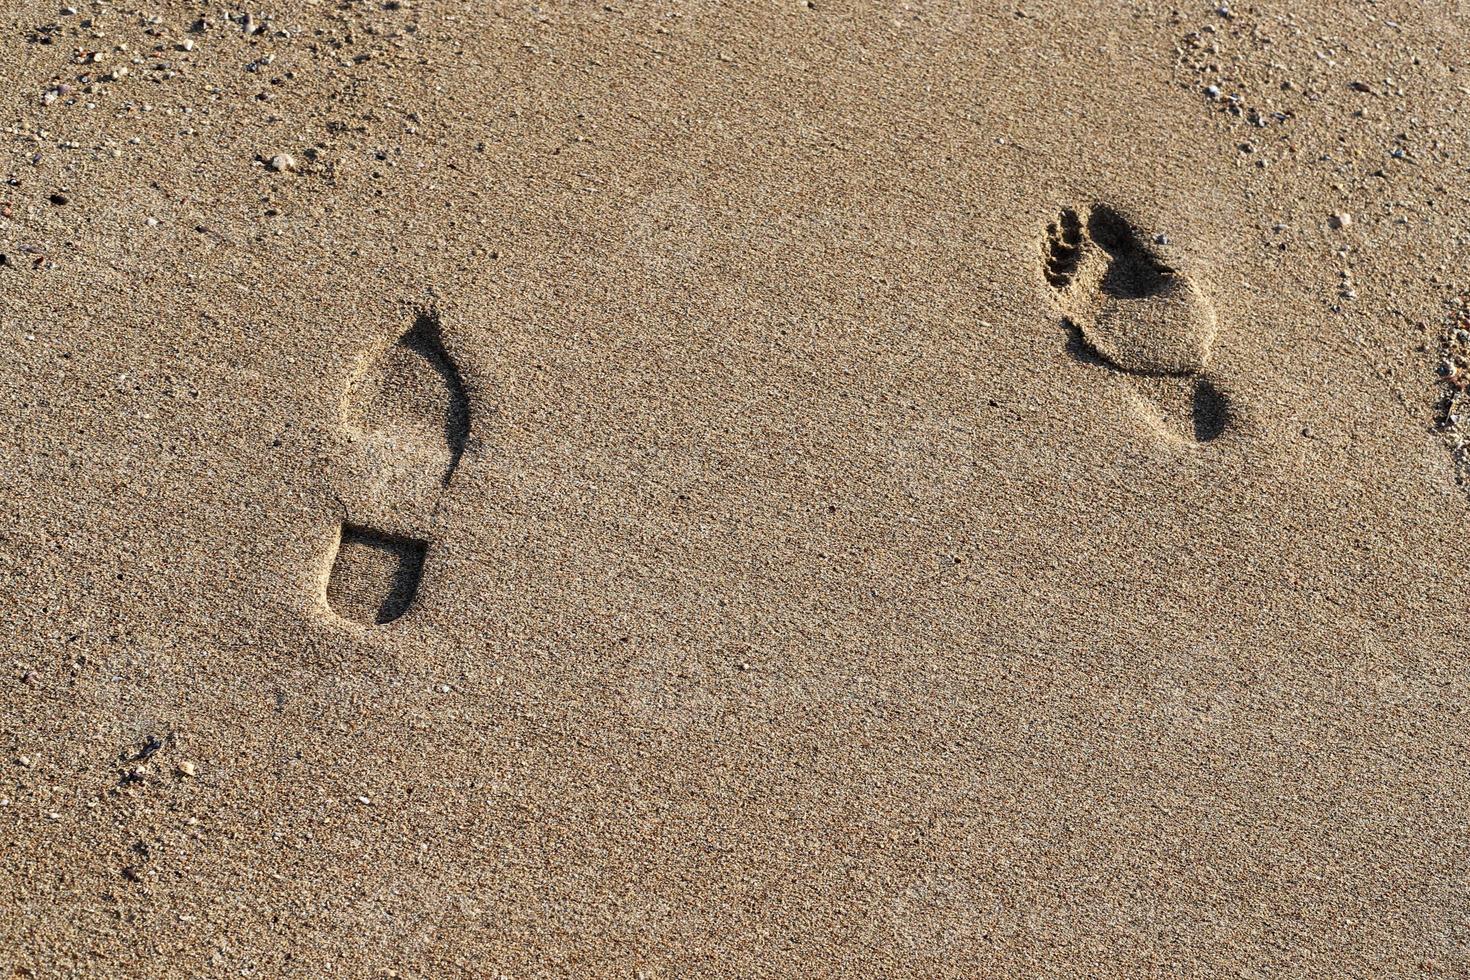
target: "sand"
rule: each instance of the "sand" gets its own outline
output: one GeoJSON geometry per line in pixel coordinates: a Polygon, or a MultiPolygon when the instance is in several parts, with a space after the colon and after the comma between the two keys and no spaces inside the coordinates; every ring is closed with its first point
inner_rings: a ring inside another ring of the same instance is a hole
{"type": "Polygon", "coordinates": [[[1467,733],[1466,397],[1467,9],[1405,2],[876,4],[310,2],[244,7],[19,2],[0,11],[1,189],[0,641],[4,641],[0,967],[33,977],[1409,977],[1470,975],[1467,733]]]}

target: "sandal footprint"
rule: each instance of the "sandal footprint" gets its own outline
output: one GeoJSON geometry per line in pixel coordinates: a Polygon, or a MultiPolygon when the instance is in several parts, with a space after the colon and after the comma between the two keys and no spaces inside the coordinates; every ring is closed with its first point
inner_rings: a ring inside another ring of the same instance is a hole
{"type": "Polygon", "coordinates": [[[365,624],[385,624],[404,615],[416,596],[429,546],[426,530],[453,476],[468,441],[470,424],[468,399],[462,377],[443,344],[439,317],[431,312],[420,313],[411,328],[352,381],[343,399],[343,419],[353,448],[345,467],[354,484],[348,511],[361,511],[344,520],[329,555],[324,590],[328,607],[341,618],[365,624]]]}
{"type": "Polygon", "coordinates": [[[1229,400],[1205,374],[1217,326],[1213,307],[1190,277],[1179,271],[1164,238],[1146,244],[1137,227],[1115,209],[1096,204],[1082,213],[1067,207],[1047,229],[1043,260],[1045,277],[1053,288],[1077,356],[1130,376],[1144,396],[1139,403],[1155,428],[1176,441],[1202,443],[1220,437],[1233,420],[1229,400]]]}

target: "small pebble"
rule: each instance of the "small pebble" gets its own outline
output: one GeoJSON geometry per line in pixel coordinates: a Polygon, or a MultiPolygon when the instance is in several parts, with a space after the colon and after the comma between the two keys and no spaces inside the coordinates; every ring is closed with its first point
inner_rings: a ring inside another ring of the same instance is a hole
{"type": "Polygon", "coordinates": [[[296,167],[296,160],[290,154],[282,153],[278,153],[269,158],[267,165],[271,171],[279,172],[294,171],[296,167]]]}
{"type": "Polygon", "coordinates": [[[182,776],[187,777],[195,777],[197,769],[195,765],[189,761],[183,761],[177,764],[178,773],[182,776]]]}
{"type": "Polygon", "coordinates": [[[1353,219],[1351,214],[1346,212],[1333,213],[1329,218],[1329,226],[1335,229],[1345,229],[1351,227],[1353,223],[1353,219]]]}

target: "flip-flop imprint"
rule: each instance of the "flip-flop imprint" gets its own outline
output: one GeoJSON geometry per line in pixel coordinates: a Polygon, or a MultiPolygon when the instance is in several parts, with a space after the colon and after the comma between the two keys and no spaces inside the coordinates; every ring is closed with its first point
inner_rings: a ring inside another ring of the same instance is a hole
{"type": "Polygon", "coordinates": [[[1206,442],[1219,437],[1230,427],[1232,415],[1229,399],[1206,374],[1216,329],[1214,308],[1189,276],[1178,270],[1182,262],[1162,237],[1148,243],[1125,216],[1107,205],[1094,205],[1084,211],[1067,208],[1047,228],[1043,249],[1043,273],[1054,292],[1071,338],[1070,348],[1078,357],[1132,377],[1142,410],[1159,431],[1179,440],[1206,442]]]}
{"type": "MultiPolygon", "coordinates": [[[[432,514],[461,460],[470,432],[469,402],[462,376],[443,343],[439,316],[426,311],[418,316],[411,327],[350,383],[343,402],[344,423],[353,437],[353,451],[359,455],[357,472],[372,474],[363,496],[382,499],[379,515],[397,513],[432,514]]],[[[393,519],[367,520],[356,514],[343,522],[330,558],[325,584],[325,602],[340,618],[370,625],[387,624],[407,612],[416,597],[430,543],[413,533],[392,529],[393,519]]]]}

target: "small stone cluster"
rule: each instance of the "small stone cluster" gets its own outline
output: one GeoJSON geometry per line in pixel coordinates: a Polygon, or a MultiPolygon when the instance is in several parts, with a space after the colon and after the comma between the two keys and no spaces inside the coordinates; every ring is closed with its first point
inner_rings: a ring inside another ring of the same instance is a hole
{"type": "Polygon", "coordinates": [[[1470,296],[1460,295],[1449,301],[1448,321],[1441,347],[1441,358],[1437,370],[1443,394],[1438,406],[1437,427],[1445,438],[1454,460],[1458,480],[1463,485],[1470,485],[1470,296]]]}

